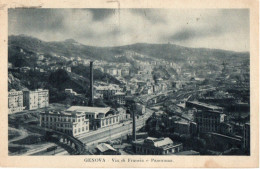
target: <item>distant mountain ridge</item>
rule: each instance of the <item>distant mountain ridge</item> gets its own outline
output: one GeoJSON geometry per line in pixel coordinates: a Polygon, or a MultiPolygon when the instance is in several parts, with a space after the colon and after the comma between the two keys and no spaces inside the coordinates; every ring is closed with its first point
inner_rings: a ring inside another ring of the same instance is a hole
{"type": "MultiPolygon", "coordinates": [[[[35,53],[53,53],[70,58],[71,57],[80,57],[84,59],[103,60],[116,62],[115,57],[117,55],[123,55],[127,51],[132,51],[144,55],[151,57],[151,59],[160,58],[169,61],[181,62],[191,58],[195,60],[234,59],[244,59],[249,58],[249,52],[236,52],[217,49],[197,48],[193,48],[185,47],[173,44],[157,44],[139,43],[128,45],[112,47],[101,47],[89,46],[79,43],[73,39],[68,39],[64,41],[60,41],[50,42],[43,41],[34,37],[23,35],[10,35],[8,41],[8,45],[9,49],[16,47],[35,53]]],[[[125,60],[119,60],[123,62],[125,60]]]]}

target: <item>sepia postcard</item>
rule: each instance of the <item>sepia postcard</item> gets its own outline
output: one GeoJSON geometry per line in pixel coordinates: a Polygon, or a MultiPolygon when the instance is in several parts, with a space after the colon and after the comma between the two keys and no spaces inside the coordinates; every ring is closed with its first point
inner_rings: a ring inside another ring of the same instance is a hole
{"type": "Polygon", "coordinates": [[[1,88],[0,117],[0,167],[18,167],[125,168],[213,168],[244,168],[259,167],[259,24],[258,0],[222,0],[216,1],[202,0],[198,1],[120,0],[75,1],[71,0],[36,1],[12,0],[0,2],[0,47],[1,51],[0,84],[1,88]]]}

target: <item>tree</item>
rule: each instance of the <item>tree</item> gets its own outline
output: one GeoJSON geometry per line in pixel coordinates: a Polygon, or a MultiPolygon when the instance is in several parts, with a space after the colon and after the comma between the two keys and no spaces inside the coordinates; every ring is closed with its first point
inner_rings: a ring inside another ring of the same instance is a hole
{"type": "Polygon", "coordinates": [[[100,99],[96,99],[94,102],[95,106],[100,107],[107,107],[107,104],[104,103],[102,99],[98,98],[100,99]]]}

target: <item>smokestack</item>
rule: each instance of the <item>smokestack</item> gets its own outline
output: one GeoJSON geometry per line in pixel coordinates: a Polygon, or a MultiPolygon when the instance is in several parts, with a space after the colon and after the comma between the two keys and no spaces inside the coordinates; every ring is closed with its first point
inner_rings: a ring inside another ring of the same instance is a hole
{"type": "Polygon", "coordinates": [[[93,93],[93,61],[90,61],[90,96],[88,105],[92,107],[94,104],[94,103],[93,96],[94,98],[93,93]]]}
{"type": "Polygon", "coordinates": [[[133,123],[133,130],[132,133],[133,131],[132,136],[132,141],[136,141],[136,132],[135,119],[135,113],[136,112],[132,111],[133,121],[132,125],[133,123]]]}

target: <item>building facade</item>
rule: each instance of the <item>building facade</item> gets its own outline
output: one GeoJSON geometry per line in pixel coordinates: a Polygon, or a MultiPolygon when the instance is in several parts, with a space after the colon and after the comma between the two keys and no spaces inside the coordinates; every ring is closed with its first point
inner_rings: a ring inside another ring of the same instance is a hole
{"type": "Polygon", "coordinates": [[[122,108],[117,108],[117,110],[119,113],[119,121],[122,122],[128,119],[130,119],[130,114],[128,114],[126,113],[126,109],[122,108]]]}
{"type": "Polygon", "coordinates": [[[195,111],[194,114],[195,121],[197,124],[198,133],[199,132],[220,132],[220,124],[225,121],[225,114],[219,111],[205,110],[198,110],[200,111],[195,111]]]}
{"type": "Polygon", "coordinates": [[[186,121],[175,121],[173,127],[174,125],[174,133],[183,134],[190,134],[190,123],[186,121]]]}
{"type": "Polygon", "coordinates": [[[94,88],[95,96],[98,95],[102,95],[104,99],[111,99],[113,95],[114,96],[116,93],[121,92],[122,92],[122,89],[121,88],[117,86],[110,85],[108,86],[95,86],[94,88]]]}
{"type": "Polygon", "coordinates": [[[47,111],[40,114],[40,125],[43,127],[51,129],[58,131],[74,136],[76,136],[89,132],[89,120],[85,118],[85,114],[84,113],[76,112],[53,112],[47,111]]]}
{"type": "Polygon", "coordinates": [[[20,112],[24,109],[23,104],[23,93],[22,91],[10,90],[12,91],[8,92],[8,107],[9,113],[13,113],[20,112]]]}
{"type": "Polygon", "coordinates": [[[26,109],[30,110],[34,110],[40,108],[48,107],[49,105],[49,90],[37,89],[39,90],[31,91],[23,91],[23,102],[26,109]]]}
{"type": "Polygon", "coordinates": [[[121,105],[125,105],[125,94],[126,93],[119,92],[115,93],[112,97],[112,101],[114,101],[118,104],[121,105]]]}
{"type": "Polygon", "coordinates": [[[108,127],[112,125],[120,123],[119,122],[119,113],[116,111],[112,111],[110,107],[104,107],[106,108],[100,107],[96,107],[78,106],[73,106],[66,110],[69,112],[79,112],[84,113],[87,119],[89,119],[91,129],[95,130],[99,128],[108,127]]]}

